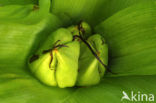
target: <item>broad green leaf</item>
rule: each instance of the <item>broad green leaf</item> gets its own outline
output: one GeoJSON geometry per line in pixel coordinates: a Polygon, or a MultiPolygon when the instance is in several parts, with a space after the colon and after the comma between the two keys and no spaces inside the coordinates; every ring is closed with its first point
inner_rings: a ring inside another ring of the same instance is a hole
{"type": "MultiPolygon", "coordinates": [[[[123,95],[122,92],[125,91],[130,97],[131,95],[131,91],[133,91],[137,94],[139,92],[145,94],[152,94],[156,95],[156,91],[155,87],[156,83],[155,82],[156,76],[144,76],[116,77],[108,77],[106,78],[98,85],[90,87],[74,88],[70,88],[62,89],[53,87],[49,87],[41,84],[36,80],[33,78],[28,76],[26,77],[11,74],[7,74],[7,75],[0,76],[0,99],[1,103],[37,103],[66,103],[120,103],[123,95]]],[[[127,102],[129,101],[125,100],[124,99],[125,103],[133,103],[131,102],[127,102]]]]}
{"type": "Polygon", "coordinates": [[[132,6],[121,11],[104,21],[96,27],[96,31],[103,35],[109,45],[110,60],[109,65],[111,70],[119,75],[147,75],[156,74],[156,63],[153,61],[156,61],[156,54],[155,56],[156,50],[156,34],[156,3],[154,2],[151,2],[147,3],[142,3],[132,6]]]}
{"type": "Polygon", "coordinates": [[[15,5],[13,4],[18,5],[22,5],[33,4],[37,4],[38,2],[38,0],[0,0],[0,6],[7,5],[15,5]]]}
{"type": "Polygon", "coordinates": [[[82,20],[86,21],[93,26],[99,23],[107,18],[111,16],[115,13],[119,11],[132,5],[137,4],[141,2],[145,2],[156,1],[154,0],[52,0],[52,13],[56,14],[58,16],[63,19],[66,16],[62,16],[65,15],[71,17],[72,21],[75,22],[80,22],[78,21],[82,20]]]}
{"type": "Polygon", "coordinates": [[[92,21],[95,21],[92,23],[97,24],[103,21],[104,20],[105,20],[121,10],[122,10],[131,6],[145,2],[147,2],[147,3],[152,1],[156,1],[156,0],[106,0],[106,2],[102,4],[101,4],[100,8],[98,5],[99,9],[96,10],[93,15],[95,15],[92,21]]]}
{"type": "Polygon", "coordinates": [[[60,20],[55,16],[46,12],[44,14],[42,10],[47,10],[43,8],[44,6],[42,5],[42,8],[36,11],[33,10],[33,6],[29,5],[25,6],[14,5],[10,5],[5,7],[0,8],[0,14],[1,12],[0,19],[0,46],[0,73],[15,72],[20,72],[24,70],[22,69],[16,69],[16,67],[24,67],[27,62],[28,55],[36,50],[38,46],[42,45],[41,44],[51,32],[55,30],[62,25],[60,20]],[[12,12],[16,12],[15,14],[12,14],[12,12]],[[40,45],[39,43],[40,41],[40,45]]]}
{"type": "MultiPolygon", "coordinates": [[[[102,9],[98,7],[102,6],[100,5],[103,4],[107,1],[105,0],[73,0],[75,1],[71,0],[53,0],[52,3],[52,13],[53,13],[60,17],[60,18],[62,17],[63,18],[61,14],[67,15],[67,16],[71,17],[72,21],[74,22],[78,22],[82,20],[86,21],[90,23],[94,22],[93,19],[95,15],[95,12],[97,16],[98,14],[99,13],[95,11],[98,9],[98,10],[102,9]]],[[[103,10],[103,7],[102,8],[103,10]]]]}

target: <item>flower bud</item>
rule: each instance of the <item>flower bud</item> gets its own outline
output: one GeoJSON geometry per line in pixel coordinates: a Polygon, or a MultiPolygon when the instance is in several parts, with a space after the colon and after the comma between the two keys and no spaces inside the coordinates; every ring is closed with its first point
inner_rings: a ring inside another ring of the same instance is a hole
{"type": "Polygon", "coordinates": [[[81,22],[77,25],[75,25],[68,27],[68,30],[74,35],[79,35],[79,37],[81,33],[82,35],[81,36],[85,39],[86,39],[90,36],[91,36],[92,33],[90,25],[85,22],[81,22]]]}
{"type": "Polygon", "coordinates": [[[90,26],[86,23],[84,22],[80,22],[82,23],[76,26],[72,26],[67,29],[63,28],[61,28],[52,33],[47,39],[41,46],[35,54],[31,57],[29,61],[29,65],[30,69],[35,76],[42,82],[50,86],[57,86],[61,88],[77,86],[88,86],[98,84],[103,76],[104,76],[105,71],[108,64],[108,47],[103,37],[98,34],[89,37],[90,34],[91,36],[91,30],[90,26]]]}
{"type": "Polygon", "coordinates": [[[66,87],[70,87],[74,86],[77,79],[78,66],[79,50],[80,52],[79,42],[75,41],[72,41],[73,37],[72,35],[67,29],[61,28],[51,34],[35,54],[35,55],[31,57],[29,62],[29,66],[33,74],[42,82],[50,86],[57,86],[57,85],[62,88],[66,87]]]}
{"type": "Polygon", "coordinates": [[[67,87],[73,87],[75,84],[77,79],[78,69],[78,60],[79,56],[80,46],[78,41],[73,41],[75,42],[71,42],[66,45],[67,46],[66,48],[62,48],[58,49],[58,51],[56,53],[57,58],[58,62],[56,70],[56,77],[58,84],[58,86],[62,88],[67,87]]]}
{"type": "Polygon", "coordinates": [[[104,66],[103,65],[103,64],[107,66],[108,64],[108,44],[107,46],[106,42],[102,36],[98,34],[96,34],[92,36],[88,39],[88,42],[92,45],[94,45],[93,49],[94,48],[96,49],[94,50],[99,57],[101,59],[102,63],[99,62],[99,72],[101,77],[103,77],[104,73],[107,68],[104,66]]]}
{"type": "Polygon", "coordinates": [[[50,53],[47,53],[43,55],[39,57],[40,58],[36,60],[31,63],[29,63],[29,66],[33,74],[42,82],[47,85],[52,86],[56,86],[57,84],[55,76],[56,67],[55,69],[57,62],[56,57],[54,52],[53,54],[54,56],[53,61],[51,65],[51,69],[49,66],[49,63],[51,58],[50,53]]]}
{"type": "Polygon", "coordinates": [[[83,42],[81,42],[80,50],[79,67],[79,72],[78,76],[77,83],[76,85],[81,86],[85,86],[94,85],[98,83],[99,83],[100,79],[101,78],[102,78],[106,69],[105,65],[107,65],[108,61],[108,49],[107,44],[104,43],[103,39],[100,35],[96,34],[96,35],[91,36],[87,41],[90,47],[90,48],[83,42]],[[91,49],[93,50],[91,51],[90,49],[91,49]]]}

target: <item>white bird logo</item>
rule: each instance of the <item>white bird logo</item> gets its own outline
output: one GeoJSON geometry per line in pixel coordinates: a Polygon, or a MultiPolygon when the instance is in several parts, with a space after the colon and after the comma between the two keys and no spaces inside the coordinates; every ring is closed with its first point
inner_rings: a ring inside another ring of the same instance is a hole
{"type": "Polygon", "coordinates": [[[124,99],[126,99],[130,101],[130,99],[125,91],[121,92],[123,93],[123,97],[122,97],[121,101],[124,99]]]}

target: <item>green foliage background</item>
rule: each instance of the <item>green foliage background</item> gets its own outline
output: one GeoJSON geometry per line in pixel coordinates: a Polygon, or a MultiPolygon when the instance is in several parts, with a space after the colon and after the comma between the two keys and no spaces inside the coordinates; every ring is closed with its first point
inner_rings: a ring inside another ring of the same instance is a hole
{"type": "Polygon", "coordinates": [[[145,93],[151,93],[156,94],[155,84],[156,85],[156,36],[156,0],[51,0],[4,0],[0,0],[0,103],[75,103],[121,103],[122,91],[126,91],[129,95],[131,91],[145,93]],[[41,45],[49,34],[60,27],[65,27],[78,22],[81,20],[87,21],[92,27],[96,33],[102,34],[107,41],[109,46],[109,68],[118,75],[106,74],[106,75],[99,85],[90,87],[76,88],[78,87],[62,89],[55,87],[49,87],[41,83],[35,78],[31,74],[27,65],[27,57],[31,54],[41,45]]]}

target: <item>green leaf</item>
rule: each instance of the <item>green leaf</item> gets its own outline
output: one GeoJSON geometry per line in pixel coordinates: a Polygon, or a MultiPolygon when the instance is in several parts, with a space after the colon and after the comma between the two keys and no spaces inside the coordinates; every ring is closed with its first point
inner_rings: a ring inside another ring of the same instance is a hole
{"type": "Polygon", "coordinates": [[[14,5],[12,4],[18,5],[22,5],[33,4],[37,4],[38,0],[0,0],[0,6],[7,5],[14,5]]]}
{"type": "Polygon", "coordinates": [[[21,69],[14,69],[17,67],[21,67],[25,66],[28,56],[29,55],[35,51],[38,47],[40,45],[39,42],[42,43],[51,32],[55,30],[62,25],[60,20],[55,16],[51,14],[47,13],[49,14],[42,15],[45,14],[41,11],[45,9],[40,9],[36,11],[33,10],[33,6],[29,5],[25,6],[12,5],[5,7],[5,6],[0,9],[0,13],[4,15],[1,15],[0,18],[1,18],[0,21],[0,47],[0,74],[2,73],[13,72],[17,72],[24,71],[21,69]],[[12,14],[12,12],[16,12],[17,13],[17,17],[16,14],[12,14]],[[18,10],[21,8],[23,8],[22,10],[18,10]],[[12,16],[7,16],[10,15],[12,16]]]}
{"type": "MultiPolygon", "coordinates": [[[[93,26],[97,24],[111,16],[117,12],[132,5],[137,4],[141,2],[145,2],[156,1],[154,0],[52,0],[52,13],[56,14],[58,16],[63,19],[65,17],[61,15],[66,15],[70,17],[71,17],[72,21],[75,22],[80,22],[78,21],[82,20],[86,21],[93,26]]],[[[70,18],[69,20],[71,21],[70,18]]]]}
{"type": "Polygon", "coordinates": [[[154,2],[149,2],[145,3],[142,3],[132,6],[121,11],[104,21],[96,27],[96,31],[103,35],[109,45],[110,60],[109,65],[111,70],[119,75],[147,75],[156,74],[156,66],[154,61],[156,61],[156,56],[155,54],[156,50],[155,46],[156,46],[156,17],[156,3],[154,2]]]}
{"type": "MultiPolygon", "coordinates": [[[[28,76],[27,77],[14,75],[13,74],[9,74],[1,76],[0,77],[0,99],[1,103],[20,103],[24,101],[24,102],[33,103],[45,103],[43,102],[50,103],[100,103],[120,103],[121,101],[122,95],[123,97],[122,91],[125,91],[129,96],[132,90],[134,93],[138,93],[138,91],[145,94],[156,94],[155,83],[156,76],[137,76],[131,77],[133,76],[127,77],[110,77],[106,78],[98,85],[91,87],[73,88],[59,89],[61,88],[49,87],[43,85],[39,82],[33,78],[28,76]]],[[[124,102],[128,103],[130,102],[126,101],[124,102]]]]}

